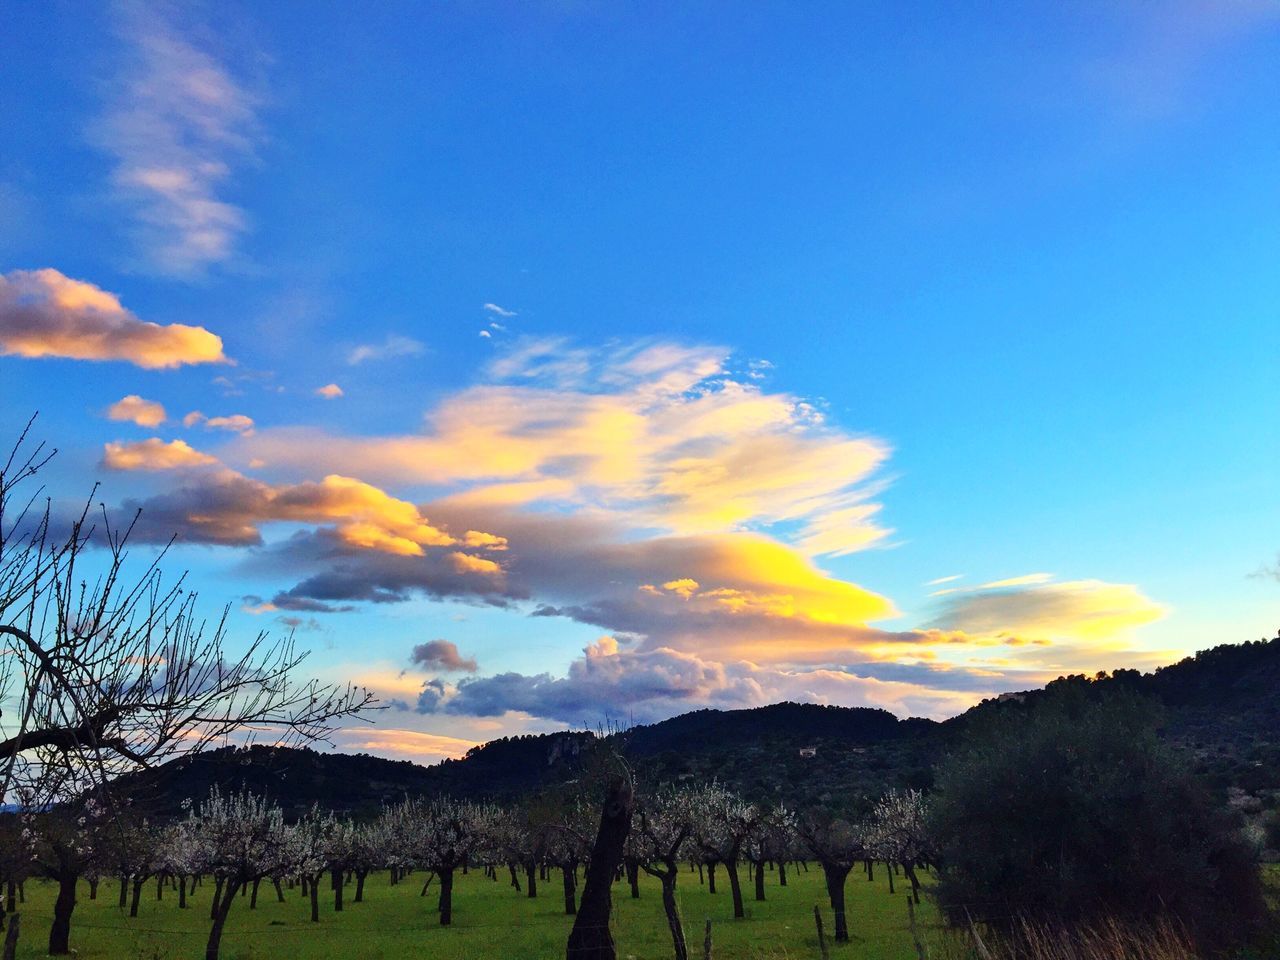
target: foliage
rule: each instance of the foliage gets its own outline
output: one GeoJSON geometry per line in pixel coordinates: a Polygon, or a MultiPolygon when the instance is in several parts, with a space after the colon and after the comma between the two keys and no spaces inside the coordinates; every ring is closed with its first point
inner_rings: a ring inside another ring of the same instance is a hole
{"type": "Polygon", "coordinates": [[[1243,939],[1260,926],[1265,912],[1257,869],[1234,826],[1156,736],[1157,715],[1151,702],[1123,689],[1062,684],[1040,697],[1034,711],[994,712],[972,726],[969,738],[940,770],[930,821],[940,866],[939,899],[952,919],[964,920],[965,912],[994,921],[1015,916],[1034,922],[1082,922],[1105,917],[1124,921],[1168,914],[1206,943],[1223,944],[1243,939]]]}

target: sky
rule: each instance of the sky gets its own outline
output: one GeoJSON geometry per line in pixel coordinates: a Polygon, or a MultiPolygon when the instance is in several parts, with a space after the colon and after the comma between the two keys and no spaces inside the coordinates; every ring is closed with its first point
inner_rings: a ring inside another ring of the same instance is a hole
{"type": "Polygon", "coordinates": [[[60,505],[94,495],[116,521],[138,512],[130,559],[142,566],[174,535],[163,567],[188,576],[210,618],[228,606],[233,648],[264,630],[295,633],[312,675],[371,686],[385,708],[335,734],[336,748],[432,762],[501,735],[652,721],[702,707],[739,708],[786,700],[881,707],[901,716],[949,717],[986,697],[1075,673],[1166,664],[1211,645],[1270,637],[1280,621],[1277,374],[1280,357],[1280,7],[1269,0],[997,4],[683,3],[89,4],[55,1],[6,8],[0,42],[0,419],[9,438],[38,410],[35,435],[59,448],[43,479],[60,505]]]}

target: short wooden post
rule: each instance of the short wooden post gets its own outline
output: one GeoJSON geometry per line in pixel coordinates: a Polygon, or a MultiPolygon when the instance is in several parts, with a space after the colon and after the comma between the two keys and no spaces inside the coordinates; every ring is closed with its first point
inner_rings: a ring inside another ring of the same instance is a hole
{"type": "Polygon", "coordinates": [[[829,951],[826,941],[820,907],[815,904],[814,913],[819,947],[822,960],[828,960],[829,956],[829,951]]]}
{"type": "Polygon", "coordinates": [[[703,948],[703,954],[704,960],[712,960],[712,922],[710,918],[706,918],[703,948]]]}
{"type": "Polygon", "coordinates": [[[913,897],[910,895],[906,896],[910,930],[918,960],[928,960],[928,955],[926,947],[920,936],[916,921],[913,897]]]}

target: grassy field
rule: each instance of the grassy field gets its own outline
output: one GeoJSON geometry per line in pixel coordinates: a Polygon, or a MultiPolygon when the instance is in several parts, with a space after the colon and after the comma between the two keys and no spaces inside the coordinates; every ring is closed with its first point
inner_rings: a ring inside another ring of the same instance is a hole
{"type": "MultiPolygon", "coordinates": [[[[286,903],[278,903],[273,889],[264,884],[256,911],[242,898],[232,909],[221,950],[224,960],[317,960],[321,958],[397,960],[424,955],[439,960],[562,958],[572,918],[564,916],[559,874],[539,886],[539,897],[533,901],[511,889],[504,878],[494,882],[474,872],[455,881],[453,927],[441,928],[435,920],[435,884],[425,899],[419,896],[423,877],[416,875],[393,887],[384,873],[368,880],[364,904],[348,903],[342,914],[332,911],[332,893],[323,887],[321,922],[309,922],[309,905],[297,890],[286,890],[286,903]]],[[[692,956],[700,958],[705,919],[713,921],[714,956],[721,958],[818,958],[813,908],[821,903],[829,938],[832,919],[822,891],[821,871],[812,866],[808,873],[792,871],[785,889],[769,874],[765,903],[756,903],[745,889],[747,918],[734,922],[727,881],[714,897],[698,884],[697,874],[681,874],[679,894],[692,956]]],[[[136,919],[118,909],[116,884],[103,882],[96,901],[89,901],[87,883],[82,886],[72,925],[72,946],[82,960],[199,960],[208,934],[209,883],[196,894],[188,910],[178,910],[176,894],[167,890],[163,902],[156,902],[154,884],[148,884],[136,919]]],[[[855,870],[846,889],[852,944],[832,948],[832,956],[846,960],[915,960],[902,885],[891,897],[882,868],[871,884],[855,870]]],[[[615,885],[614,933],[621,959],[668,960],[672,954],[656,880],[642,876],[640,900],[633,900],[625,883],[615,885]]],[[[54,888],[32,880],[23,910],[19,958],[44,957],[54,888]]],[[[934,938],[935,915],[927,901],[918,909],[927,937],[934,938]]]]}

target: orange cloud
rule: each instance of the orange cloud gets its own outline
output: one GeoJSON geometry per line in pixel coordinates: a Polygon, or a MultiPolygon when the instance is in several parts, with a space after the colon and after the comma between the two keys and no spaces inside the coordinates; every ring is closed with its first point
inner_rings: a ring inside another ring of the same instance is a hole
{"type": "Polygon", "coordinates": [[[318,388],[314,391],[316,395],[326,399],[335,399],[344,396],[344,391],[335,383],[331,383],[318,388]]]}
{"type": "Polygon", "coordinates": [[[173,368],[187,364],[227,363],[221,338],[201,327],[178,324],[162,325],[142,321],[123,307],[116,296],[87,282],[69,278],[52,268],[30,271],[13,271],[0,277],[0,353],[31,358],[52,357],[87,360],[121,360],[149,369],[173,368]]]}
{"type": "Polygon", "coordinates": [[[104,448],[103,465],[108,469],[126,471],[140,470],[151,471],[162,471],[207,466],[218,463],[217,458],[198,451],[181,439],[165,442],[158,438],[151,438],[132,443],[118,442],[108,442],[104,448]]]}
{"type": "Polygon", "coordinates": [[[415,760],[431,762],[446,759],[458,759],[465,755],[468,750],[478,745],[476,741],[406,729],[373,726],[342,729],[335,732],[343,749],[349,751],[367,751],[415,760]]]}
{"type": "Polygon", "coordinates": [[[108,419],[135,423],[140,426],[157,427],[166,420],[166,410],[160,403],[146,400],[135,394],[124,397],[107,408],[106,415],[108,419]]]}
{"type": "Polygon", "coordinates": [[[494,561],[460,552],[454,552],[449,555],[450,560],[457,571],[461,573],[477,573],[485,575],[496,575],[502,572],[501,566],[494,561]]]}

